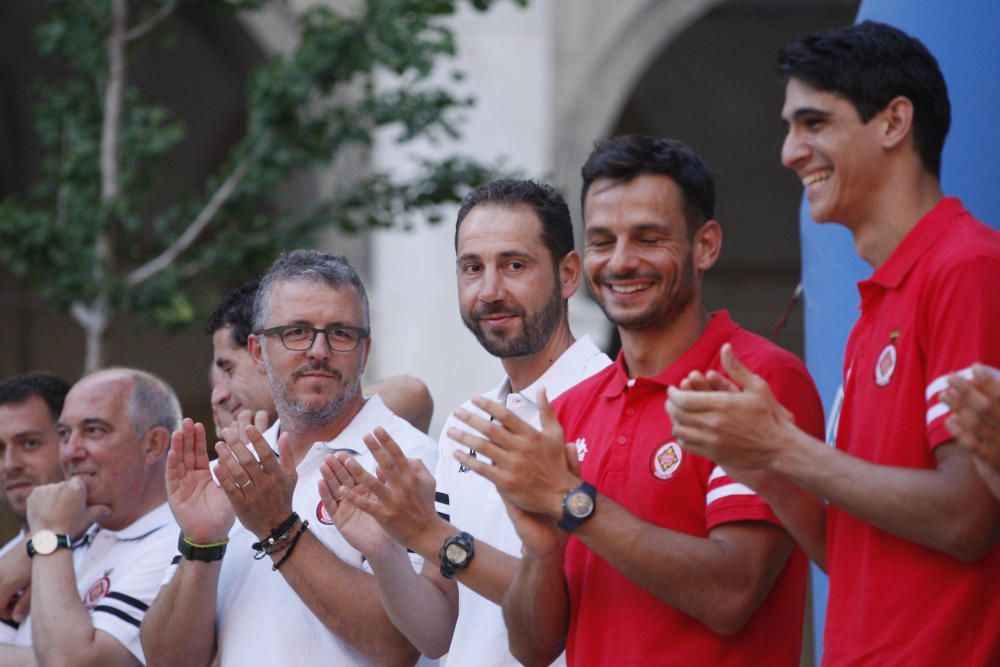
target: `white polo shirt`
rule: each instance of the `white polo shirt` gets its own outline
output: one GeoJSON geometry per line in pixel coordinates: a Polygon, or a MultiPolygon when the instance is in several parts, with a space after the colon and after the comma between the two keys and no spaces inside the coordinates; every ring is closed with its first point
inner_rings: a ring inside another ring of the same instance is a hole
{"type": "MultiPolygon", "coordinates": [[[[494,485],[484,478],[460,465],[453,455],[456,448],[466,453],[472,452],[447,436],[448,429],[452,427],[472,431],[452,415],[447,420],[440,436],[436,474],[438,511],[460,529],[470,533],[475,538],[516,557],[521,557],[522,544],[494,485]]],[[[500,607],[459,582],[459,614],[447,660],[448,665],[505,666],[515,666],[521,664],[509,653],[507,632],[500,607]]],[[[537,391],[544,386],[549,401],[609,365],[612,361],[597,348],[589,336],[583,336],[568,349],[531,385],[519,393],[511,393],[509,379],[505,378],[498,388],[482,396],[504,405],[518,416],[535,427],[540,428],[537,391]]],[[[461,408],[486,416],[469,401],[461,408]]],[[[566,664],[562,655],[554,665],[566,664]]]]}
{"type": "MultiPolygon", "coordinates": [[[[230,540],[222,566],[217,597],[216,626],[220,665],[224,667],[291,665],[315,665],[360,666],[370,664],[346,642],[326,628],[288,584],[280,572],[272,571],[272,558],[255,559],[251,546],[258,538],[237,521],[229,535],[230,540]]],[[[361,553],[352,547],[333,525],[322,506],[318,490],[319,466],[326,456],[337,451],[353,452],[364,469],[374,474],[376,463],[361,439],[380,425],[393,437],[407,457],[420,459],[433,471],[436,455],[433,440],[390,411],[378,396],[373,396],[345,429],[333,441],[316,443],[297,466],[298,479],[291,504],[302,520],[309,520],[309,530],[344,562],[371,573],[361,553]]],[[[280,422],[276,422],[263,436],[274,449],[280,422]]],[[[413,556],[418,570],[422,563],[418,556],[413,556]]],[[[172,567],[166,579],[170,579],[177,567],[172,567]]]]}
{"type": "MultiPolygon", "coordinates": [[[[79,595],[89,613],[94,629],[103,631],[115,638],[145,665],[139,630],[146,611],[158,593],[163,577],[175,554],[179,531],[168,505],[164,503],[123,529],[116,531],[101,529],[96,524],[90,528],[80,544],[73,549],[73,561],[79,595]]],[[[32,645],[30,614],[18,630],[15,644],[25,646],[32,645]]]]}
{"type": "MultiPolygon", "coordinates": [[[[16,621],[4,619],[0,619],[0,643],[10,644],[14,642],[19,625],[16,621]]],[[[23,530],[22,530],[0,549],[0,559],[17,546],[23,549],[26,548],[22,542],[26,536],[23,530]]]]}

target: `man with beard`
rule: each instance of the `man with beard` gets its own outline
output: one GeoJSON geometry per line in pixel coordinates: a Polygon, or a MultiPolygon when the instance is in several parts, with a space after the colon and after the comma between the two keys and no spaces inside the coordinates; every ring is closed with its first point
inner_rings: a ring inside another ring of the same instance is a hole
{"type": "MultiPolygon", "coordinates": [[[[249,336],[252,332],[253,303],[259,283],[257,279],[232,290],[226,295],[210,316],[206,330],[212,338],[213,356],[210,373],[212,413],[216,434],[221,434],[222,429],[234,423],[241,412],[248,409],[254,415],[261,410],[267,412],[267,423],[273,423],[276,413],[270,387],[262,370],[258,369],[247,347],[249,336]]],[[[433,412],[433,401],[425,384],[416,378],[401,374],[362,388],[365,396],[379,395],[392,412],[402,417],[422,431],[427,432],[433,412]]]]}
{"type": "MultiPolygon", "coordinates": [[[[454,451],[469,452],[447,434],[461,423],[449,416],[439,442],[436,497],[441,516],[435,514],[433,495],[422,490],[421,481],[431,482],[428,475],[412,468],[390,438],[369,439],[368,444],[380,464],[383,481],[366,474],[352,461],[331,460],[326,476],[331,498],[345,492],[352,504],[370,513],[395,540],[425,557],[422,577],[403,567],[379,583],[392,619],[425,654],[436,656],[448,651],[448,663],[459,665],[514,665],[499,604],[516,570],[522,544],[493,485],[454,460],[454,451]],[[348,489],[360,481],[371,490],[354,494],[348,489]],[[453,577],[459,580],[456,624],[453,577]]],[[[530,424],[539,425],[537,394],[541,388],[556,396],[611,363],[587,336],[575,341],[568,322],[568,300],[579,286],[580,258],[574,249],[572,225],[567,204],[550,186],[526,180],[498,180],[470,192],[457,214],[455,242],[458,292],[462,320],[488,353],[500,358],[505,375],[497,388],[483,395],[502,404],[530,424]]],[[[380,530],[370,523],[365,530],[355,527],[359,537],[380,530]]],[[[477,411],[471,402],[459,409],[477,411]]],[[[383,547],[389,537],[371,542],[383,547]]]]}
{"type": "MultiPolygon", "coordinates": [[[[0,486],[0,503],[18,522],[21,532],[0,549],[0,558],[10,554],[17,557],[26,576],[30,576],[30,569],[24,549],[27,532],[26,502],[31,492],[36,486],[62,481],[63,475],[59,462],[59,438],[56,424],[70,385],[56,377],[41,372],[8,378],[0,384],[0,486]]],[[[0,643],[13,641],[21,617],[26,610],[12,608],[15,598],[10,606],[11,618],[0,619],[0,643]]]]}
{"type": "Polygon", "coordinates": [[[179,561],[149,612],[141,632],[151,662],[170,664],[270,665],[287,664],[413,664],[418,653],[390,621],[379,599],[370,564],[344,539],[322,507],[318,491],[319,465],[326,455],[338,451],[353,455],[371,471],[375,462],[360,444],[363,436],[379,427],[398,439],[407,455],[433,462],[433,441],[387,409],[379,397],[363,398],[360,381],[371,346],[367,297],[359,276],[343,258],[316,251],[299,250],[280,257],[262,278],[254,306],[254,333],[247,339],[250,352],[268,377],[279,419],[264,435],[252,425],[242,433],[223,428],[224,441],[215,445],[220,460],[213,473],[209,466],[204,427],[189,420],[174,434],[166,474],[169,504],[181,528],[179,561]]]}
{"type": "MultiPolygon", "coordinates": [[[[474,403],[489,416],[461,410],[456,416],[485,438],[454,428],[449,435],[492,461],[492,465],[461,451],[457,459],[492,482],[507,503],[524,545],[524,557],[503,602],[512,653],[527,664],[546,664],[565,647],[569,664],[605,665],[696,664],[729,665],[798,665],[803,625],[807,563],[766,503],[736,477],[706,459],[686,454],[671,437],[671,424],[663,408],[666,388],[696,370],[719,368],[719,348],[728,341],[763,375],[803,428],[819,435],[823,426],[822,408],[810,377],[797,357],[738,327],[725,312],[707,313],[701,301],[702,275],[715,264],[721,249],[721,228],[714,218],[714,183],[701,158],[681,143],[664,138],[630,136],[599,142],[583,168],[584,269],[588,287],[621,335],[622,351],[614,364],[563,394],[553,407],[540,395],[541,432],[533,428],[500,404],[478,399],[474,403]]],[[[818,500],[788,484],[786,490],[821,510],[818,500]]]]}

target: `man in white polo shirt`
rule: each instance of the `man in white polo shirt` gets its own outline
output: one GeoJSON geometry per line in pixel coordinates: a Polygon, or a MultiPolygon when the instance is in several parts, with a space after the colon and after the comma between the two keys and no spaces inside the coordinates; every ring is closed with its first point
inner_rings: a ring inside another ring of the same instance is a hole
{"type": "Polygon", "coordinates": [[[60,462],[67,480],[35,487],[27,501],[27,518],[30,537],[27,548],[32,557],[32,586],[31,613],[19,629],[14,645],[0,645],[0,664],[66,664],[134,665],[146,663],[139,640],[139,627],[175,552],[176,528],[165,501],[164,467],[171,431],[179,426],[181,415],[176,395],[163,381],[147,373],[131,369],[110,369],[86,376],[69,390],[58,424],[60,462]],[[85,534],[71,546],[70,535],[85,534]]]}
{"type": "Polygon", "coordinates": [[[357,455],[362,465],[375,469],[361,439],[379,426],[394,434],[411,457],[433,461],[433,441],[390,412],[378,396],[364,399],[360,382],[370,348],[368,305],[362,280],[344,259],[316,251],[297,251],[280,257],[262,279],[253,311],[255,331],[248,339],[249,351],[267,374],[280,420],[262,436],[256,427],[246,428],[247,445],[232,428],[223,429],[225,441],[216,445],[220,464],[210,471],[203,425],[185,421],[182,431],[174,434],[167,471],[169,502],[183,533],[179,564],[148,613],[142,629],[143,644],[151,660],[160,664],[278,665],[283,664],[413,664],[419,655],[410,642],[394,627],[380,603],[375,582],[360,553],[345,541],[322,506],[318,490],[319,465],[328,454],[340,451],[357,455]]]}
{"type": "MultiPolygon", "coordinates": [[[[0,619],[0,643],[9,643],[14,640],[21,617],[27,610],[25,605],[15,605],[20,601],[21,587],[30,576],[30,562],[25,551],[27,532],[26,502],[31,492],[37,486],[62,480],[63,476],[59,461],[59,440],[56,424],[70,386],[65,381],[46,373],[32,373],[8,378],[0,383],[0,505],[16,519],[21,531],[0,549],[0,560],[10,555],[18,560],[14,569],[23,572],[23,576],[9,578],[21,580],[12,599],[7,589],[0,597],[0,607],[6,608],[0,619]],[[5,594],[10,600],[3,604],[5,594]]],[[[5,560],[3,567],[7,572],[8,568],[5,560]]]]}
{"type": "MultiPolygon", "coordinates": [[[[486,351],[500,359],[506,375],[496,389],[483,395],[503,404],[537,428],[539,424],[537,393],[543,387],[551,399],[612,363],[587,336],[575,341],[568,322],[568,301],[580,283],[580,256],[574,249],[572,225],[567,205],[551,187],[531,181],[499,180],[476,189],[467,196],[458,212],[455,238],[458,292],[462,319],[486,351]]],[[[376,493],[360,495],[347,489],[331,488],[333,496],[343,495],[376,518],[389,535],[425,558],[422,577],[407,577],[405,571],[380,590],[394,621],[426,655],[439,655],[447,649],[449,665],[518,665],[508,649],[507,632],[499,605],[516,569],[521,550],[520,540],[493,485],[456,461],[453,451],[470,451],[447,436],[449,427],[465,428],[451,415],[441,432],[436,473],[438,516],[428,497],[418,491],[422,476],[404,461],[390,440],[368,443],[379,462],[385,484],[350,463],[337,476],[351,475],[346,484],[364,483],[376,493]],[[449,609],[446,583],[451,577],[460,580],[457,616],[439,610],[449,609]]],[[[462,408],[482,415],[469,401],[462,408]]]]}

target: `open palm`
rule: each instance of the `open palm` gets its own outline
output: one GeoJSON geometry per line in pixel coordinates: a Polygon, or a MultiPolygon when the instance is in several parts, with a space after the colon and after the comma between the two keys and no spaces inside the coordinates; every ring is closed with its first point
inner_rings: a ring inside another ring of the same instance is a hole
{"type": "Polygon", "coordinates": [[[185,419],[180,430],[173,434],[167,460],[166,481],[168,501],[175,518],[185,536],[189,541],[199,544],[209,544],[224,540],[234,524],[235,514],[229,499],[213,478],[209,463],[204,425],[185,419]]]}

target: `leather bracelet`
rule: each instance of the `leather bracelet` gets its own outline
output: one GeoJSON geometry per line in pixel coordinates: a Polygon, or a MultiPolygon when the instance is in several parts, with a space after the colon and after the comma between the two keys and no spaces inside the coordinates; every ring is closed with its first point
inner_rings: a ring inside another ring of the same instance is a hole
{"type": "Polygon", "coordinates": [[[302,524],[299,530],[291,540],[284,555],[276,563],[272,565],[272,571],[278,571],[281,566],[285,563],[291,555],[297,543],[308,527],[308,519],[302,523],[302,524]]]}
{"type": "Polygon", "coordinates": [[[296,512],[292,512],[292,514],[276,528],[272,530],[269,537],[251,545],[255,552],[254,557],[257,560],[261,559],[268,555],[281,551],[288,546],[287,543],[296,524],[299,520],[299,516],[296,512]]]}
{"type": "Polygon", "coordinates": [[[181,531],[178,541],[178,550],[185,559],[205,562],[213,562],[223,559],[229,539],[219,542],[207,544],[200,544],[192,542],[186,538],[181,531]]]}

